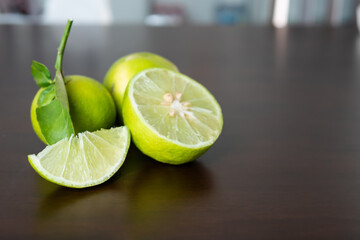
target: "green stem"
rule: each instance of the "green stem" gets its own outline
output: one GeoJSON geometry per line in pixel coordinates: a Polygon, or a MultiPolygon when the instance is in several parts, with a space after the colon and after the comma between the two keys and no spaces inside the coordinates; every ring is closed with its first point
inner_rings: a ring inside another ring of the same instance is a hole
{"type": "Polygon", "coordinates": [[[73,21],[74,20],[69,19],[67,22],[63,35],[60,45],[58,49],[56,61],[55,65],[55,69],[61,72],[62,74],[62,66],[63,56],[66,44],[70,31],[73,21]]]}

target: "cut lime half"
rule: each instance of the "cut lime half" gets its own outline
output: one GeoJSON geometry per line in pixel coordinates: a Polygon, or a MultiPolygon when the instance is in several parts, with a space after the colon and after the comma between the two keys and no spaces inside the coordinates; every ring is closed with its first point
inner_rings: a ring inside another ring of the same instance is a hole
{"type": "Polygon", "coordinates": [[[47,147],[37,155],[29,155],[28,158],[31,165],[42,177],[54,183],[68,187],[77,188],[89,187],[103,183],[116,173],[123,163],[127,154],[130,143],[130,134],[129,130],[126,126],[124,127],[113,128],[108,130],[104,129],[94,132],[86,132],[78,134],[78,136],[71,136],[70,139],[63,139],[56,143],[47,147]]]}
{"type": "Polygon", "coordinates": [[[222,129],[223,121],[221,109],[216,100],[206,88],[194,80],[182,74],[170,70],[159,68],[153,68],[142,71],[138,74],[130,81],[125,95],[123,109],[123,115],[124,121],[131,131],[133,140],[137,147],[145,154],[161,162],[173,164],[180,164],[191,161],[197,158],[207,150],[217,139],[222,129]]]}

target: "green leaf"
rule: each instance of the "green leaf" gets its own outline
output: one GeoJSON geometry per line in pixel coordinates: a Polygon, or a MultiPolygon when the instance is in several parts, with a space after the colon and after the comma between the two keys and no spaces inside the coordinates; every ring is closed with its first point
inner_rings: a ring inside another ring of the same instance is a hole
{"type": "Polygon", "coordinates": [[[51,84],[42,91],[39,97],[37,104],[39,107],[44,106],[50,103],[55,97],[55,93],[54,86],[56,85],[52,84],[51,84]]]}
{"type": "Polygon", "coordinates": [[[50,103],[44,106],[36,108],[36,113],[39,125],[43,136],[48,144],[53,144],[66,137],[68,138],[75,133],[72,122],[71,121],[70,114],[68,110],[64,108],[58,99],[54,98],[50,103]]]}
{"type": "Polygon", "coordinates": [[[50,73],[47,67],[44,65],[36,61],[33,61],[31,68],[31,71],[34,79],[37,85],[41,87],[45,87],[49,86],[52,82],[50,73]]]}
{"type": "Polygon", "coordinates": [[[43,136],[48,144],[53,144],[62,139],[70,136],[75,133],[72,121],[70,115],[68,102],[65,85],[64,84],[62,75],[57,70],[57,74],[53,84],[44,89],[39,97],[38,103],[38,107],[36,110],[37,119],[43,136]]]}
{"type": "Polygon", "coordinates": [[[55,82],[55,95],[56,97],[60,102],[63,107],[69,111],[69,106],[68,99],[67,95],[64,81],[62,73],[60,71],[56,71],[56,75],[54,80],[55,82]]]}

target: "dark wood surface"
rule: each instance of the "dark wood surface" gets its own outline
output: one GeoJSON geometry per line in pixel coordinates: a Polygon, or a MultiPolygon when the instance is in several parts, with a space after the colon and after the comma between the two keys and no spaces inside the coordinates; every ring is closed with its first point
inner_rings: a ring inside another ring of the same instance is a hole
{"type": "Polygon", "coordinates": [[[193,163],[177,166],[161,164],[143,155],[133,145],[124,165],[112,179],[100,186],[81,190],[68,189],[45,181],[31,168],[27,160],[27,154],[37,153],[45,147],[33,133],[30,120],[30,105],[37,88],[30,74],[31,60],[38,60],[53,68],[57,49],[64,27],[24,26],[0,26],[0,239],[263,239],[360,239],[360,40],[354,28],[296,28],[279,30],[259,27],[201,27],[155,28],[119,26],[115,27],[79,27],[75,23],[71,32],[64,61],[64,74],[80,74],[89,76],[101,81],[111,63],[123,55],[137,51],[151,51],[164,56],[176,63],[181,71],[202,83],[215,95],[223,109],[224,129],[219,139],[208,152],[193,163]]]}

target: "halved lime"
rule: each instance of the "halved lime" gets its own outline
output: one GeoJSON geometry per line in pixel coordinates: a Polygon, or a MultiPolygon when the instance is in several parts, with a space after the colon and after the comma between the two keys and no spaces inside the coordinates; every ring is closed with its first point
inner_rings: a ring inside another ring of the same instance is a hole
{"type": "Polygon", "coordinates": [[[116,173],[123,163],[127,154],[130,143],[130,134],[129,130],[126,126],[109,129],[104,129],[94,132],[86,132],[78,134],[78,136],[71,136],[70,139],[63,139],[56,143],[47,147],[37,155],[29,155],[28,158],[31,165],[42,177],[54,183],[68,187],[77,188],[89,187],[103,183],[116,173]]]}
{"type": "Polygon", "coordinates": [[[172,164],[180,164],[191,161],[197,158],[210,148],[221,133],[223,123],[223,119],[221,109],[217,101],[206,88],[194,80],[182,74],[170,70],[159,68],[151,68],[143,71],[133,77],[129,84],[125,95],[123,107],[123,116],[125,124],[129,127],[134,142],[139,149],[145,154],[161,162],[172,164]]]}

